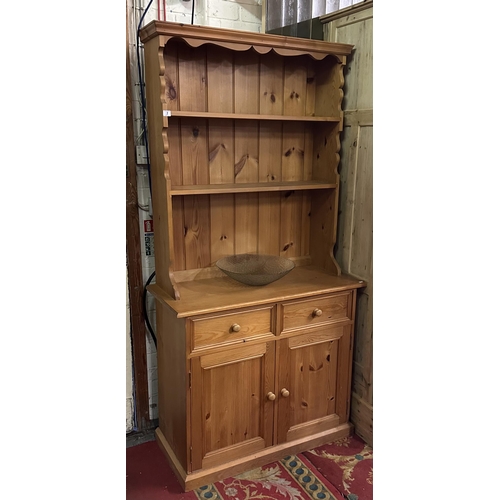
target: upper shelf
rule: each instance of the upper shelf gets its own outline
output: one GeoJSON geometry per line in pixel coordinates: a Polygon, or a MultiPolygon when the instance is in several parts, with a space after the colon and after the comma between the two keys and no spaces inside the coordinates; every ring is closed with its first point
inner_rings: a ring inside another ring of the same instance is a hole
{"type": "Polygon", "coordinates": [[[340,122],[340,117],[326,116],[305,116],[283,115],[253,114],[209,112],[183,111],[170,110],[163,110],[163,115],[166,117],[185,117],[206,118],[227,119],[258,120],[281,121],[333,122],[340,122]]]}
{"type": "Polygon", "coordinates": [[[228,193],[261,192],[291,191],[300,190],[332,189],[337,187],[337,183],[330,183],[314,181],[297,181],[295,182],[282,182],[260,183],[217,184],[207,185],[194,185],[178,186],[172,187],[170,192],[171,196],[201,194],[223,194],[228,193]]]}

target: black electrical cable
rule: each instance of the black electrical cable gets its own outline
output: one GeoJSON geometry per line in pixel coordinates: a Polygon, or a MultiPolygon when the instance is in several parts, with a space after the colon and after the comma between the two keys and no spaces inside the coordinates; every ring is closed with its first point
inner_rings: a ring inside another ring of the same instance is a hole
{"type": "MultiPolygon", "coordinates": [[[[143,129],[145,140],[147,164],[149,182],[150,194],[151,192],[151,169],[150,169],[148,137],[146,123],[146,118],[145,113],[146,105],[145,101],[140,60],[140,41],[139,34],[143,20],[151,5],[153,0],[150,0],[140,19],[137,30],[136,37],[136,50],[138,69],[140,93],[141,100],[142,122],[143,129]]],[[[143,308],[146,324],[156,346],[157,346],[157,339],[149,320],[147,313],[147,306],[146,302],[147,294],[147,287],[155,275],[155,270],[153,272],[146,282],[143,293],[143,308]]]]}
{"type": "Polygon", "coordinates": [[[149,155],[148,135],[147,134],[145,111],[146,107],[143,89],[142,74],[140,62],[140,51],[139,53],[140,43],[139,32],[143,21],[145,16],[151,5],[153,0],[150,1],[140,19],[136,35],[136,49],[139,79],[140,94],[141,100],[142,122],[145,140],[148,174],[150,190],[151,193],[151,177],[149,155]]]}
{"type": "Polygon", "coordinates": [[[195,4],[195,0],[192,0],[192,8],[191,23],[193,26],[194,18],[194,12],[195,4]]]}
{"type": "Polygon", "coordinates": [[[144,288],[143,297],[143,308],[146,324],[155,344],[155,347],[157,347],[157,339],[149,320],[147,313],[147,301],[146,303],[147,295],[147,287],[151,282],[155,275],[155,271],[153,271],[153,272],[148,279],[144,288]]]}

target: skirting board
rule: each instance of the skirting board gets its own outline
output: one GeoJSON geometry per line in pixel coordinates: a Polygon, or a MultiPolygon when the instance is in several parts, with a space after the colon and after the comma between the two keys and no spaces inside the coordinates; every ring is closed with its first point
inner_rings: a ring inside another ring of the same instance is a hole
{"type": "Polygon", "coordinates": [[[159,427],[155,432],[157,441],[181,485],[186,492],[200,487],[244,472],[271,463],[291,454],[296,454],[351,435],[353,431],[353,424],[345,423],[334,428],[308,437],[270,447],[251,455],[214,467],[204,470],[200,470],[187,474],[175,456],[159,427]]]}

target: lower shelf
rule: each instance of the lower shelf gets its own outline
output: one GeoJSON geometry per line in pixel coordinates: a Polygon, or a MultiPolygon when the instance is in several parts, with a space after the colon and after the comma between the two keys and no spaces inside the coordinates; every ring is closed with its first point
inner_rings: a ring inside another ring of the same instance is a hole
{"type": "MultiPolygon", "coordinates": [[[[231,310],[237,308],[276,302],[282,300],[288,300],[352,289],[366,287],[366,282],[347,275],[335,276],[315,266],[301,266],[294,269],[284,277],[277,281],[265,286],[251,286],[240,283],[226,276],[206,279],[197,279],[193,277],[192,281],[181,282],[177,285],[181,296],[181,300],[176,300],[169,296],[161,287],[156,284],[148,286],[148,291],[158,300],[167,304],[176,312],[178,317],[185,317],[208,313],[231,310]]],[[[201,274],[205,270],[199,270],[201,274]]]]}
{"type": "Polygon", "coordinates": [[[222,480],[252,469],[277,461],[290,454],[296,454],[351,435],[353,431],[353,425],[349,423],[344,423],[332,429],[290,442],[270,447],[257,453],[237,459],[222,465],[203,470],[198,470],[187,474],[180,464],[160,429],[156,428],[156,438],[170,465],[180,483],[185,491],[189,491],[214,482],[222,480]]]}

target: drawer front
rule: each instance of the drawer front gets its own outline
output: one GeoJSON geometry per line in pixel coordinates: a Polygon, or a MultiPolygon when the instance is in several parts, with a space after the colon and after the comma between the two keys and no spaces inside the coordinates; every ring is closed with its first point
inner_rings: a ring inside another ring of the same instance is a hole
{"type": "Polygon", "coordinates": [[[264,337],[273,337],[272,312],[272,307],[268,307],[255,310],[219,315],[201,319],[192,319],[193,327],[193,340],[192,345],[194,350],[234,343],[243,342],[248,339],[264,337]]]}
{"type": "Polygon", "coordinates": [[[283,305],[283,317],[282,319],[283,331],[292,330],[317,325],[351,319],[351,292],[345,292],[326,297],[316,298],[298,301],[283,305]]]}

